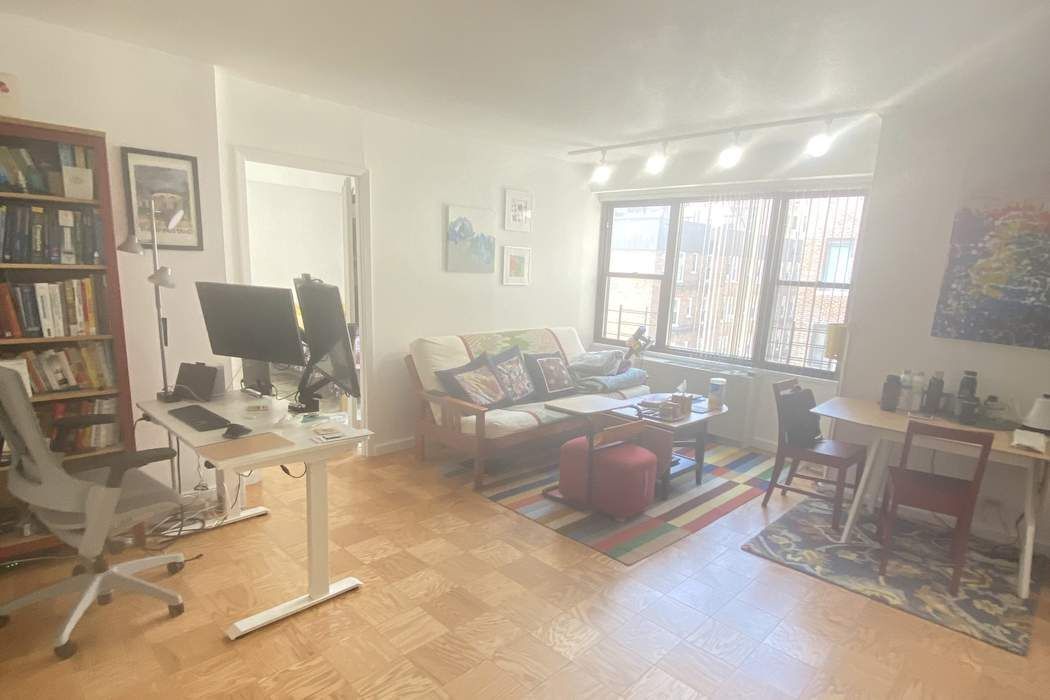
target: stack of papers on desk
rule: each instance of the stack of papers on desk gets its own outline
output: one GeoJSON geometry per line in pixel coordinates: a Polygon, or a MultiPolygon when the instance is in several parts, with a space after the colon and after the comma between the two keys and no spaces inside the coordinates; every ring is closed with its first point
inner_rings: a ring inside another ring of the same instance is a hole
{"type": "Polygon", "coordinates": [[[1047,449],[1047,436],[1039,432],[1021,429],[1015,429],[1013,437],[1012,446],[1031,450],[1038,453],[1045,454],[1047,449]]]}

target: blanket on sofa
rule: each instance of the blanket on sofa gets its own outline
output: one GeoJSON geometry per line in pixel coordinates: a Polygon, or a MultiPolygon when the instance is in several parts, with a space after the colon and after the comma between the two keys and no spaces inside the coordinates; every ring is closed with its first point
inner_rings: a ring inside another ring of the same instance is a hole
{"type": "Polygon", "coordinates": [[[645,384],[647,380],[647,373],[639,368],[631,368],[620,374],[604,376],[593,376],[582,379],[575,384],[580,391],[592,393],[607,393],[626,389],[645,384]]]}

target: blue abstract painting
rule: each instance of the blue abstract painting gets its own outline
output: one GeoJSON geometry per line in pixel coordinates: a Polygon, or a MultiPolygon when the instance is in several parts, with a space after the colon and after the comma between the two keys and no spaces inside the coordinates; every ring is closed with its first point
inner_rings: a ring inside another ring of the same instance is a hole
{"type": "Polygon", "coordinates": [[[494,227],[494,216],[492,210],[449,205],[448,210],[446,234],[446,270],[450,272],[495,273],[495,238],[492,234],[494,227]]]}

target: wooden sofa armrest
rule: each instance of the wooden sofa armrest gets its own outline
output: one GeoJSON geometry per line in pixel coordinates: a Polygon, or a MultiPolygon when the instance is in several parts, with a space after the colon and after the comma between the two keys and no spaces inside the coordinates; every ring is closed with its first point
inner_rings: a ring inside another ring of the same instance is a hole
{"type": "Polygon", "coordinates": [[[420,392],[422,397],[428,401],[432,401],[448,408],[452,409],[461,415],[467,415],[480,416],[487,412],[488,408],[459,399],[446,394],[437,393],[424,390],[420,392]]]}

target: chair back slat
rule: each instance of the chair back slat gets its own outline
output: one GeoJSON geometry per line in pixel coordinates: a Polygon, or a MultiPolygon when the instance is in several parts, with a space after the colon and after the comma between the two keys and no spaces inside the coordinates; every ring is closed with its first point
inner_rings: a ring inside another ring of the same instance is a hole
{"type": "Polygon", "coordinates": [[[778,429],[778,448],[782,449],[787,446],[787,428],[791,421],[790,410],[785,404],[785,396],[798,390],[800,385],[797,379],[794,378],[776,382],[772,384],[777,415],[778,429]]]}
{"type": "Polygon", "coordinates": [[[954,442],[975,447],[977,451],[977,463],[974,475],[971,481],[971,493],[975,498],[978,491],[986,469],[995,435],[991,432],[950,427],[912,420],[908,424],[901,457],[901,467],[907,469],[910,464],[910,455],[913,442],[915,437],[925,437],[954,442]]]}

